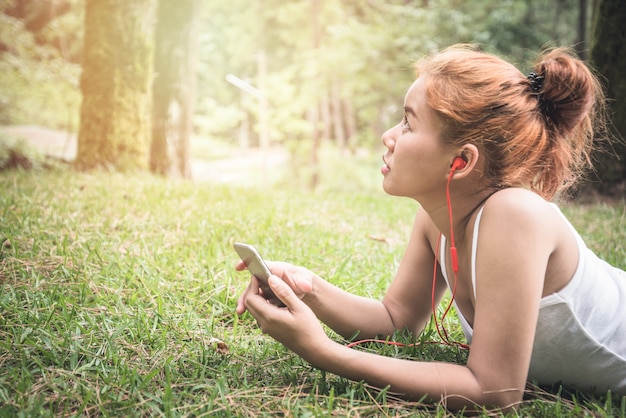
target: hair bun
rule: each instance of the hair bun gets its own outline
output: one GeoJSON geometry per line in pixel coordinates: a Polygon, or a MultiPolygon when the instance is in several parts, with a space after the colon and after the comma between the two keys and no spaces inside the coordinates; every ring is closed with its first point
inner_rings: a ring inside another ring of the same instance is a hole
{"type": "Polygon", "coordinates": [[[598,85],[595,78],[588,67],[580,60],[571,54],[569,50],[564,48],[558,48],[540,55],[539,60],[528,77],[531,94],[536,94],[539,100],[539,107],[548,124],[548,128],[553,128],[563,135],[568,135],[586,119],[593,107],[597,96],[598,85]]]}

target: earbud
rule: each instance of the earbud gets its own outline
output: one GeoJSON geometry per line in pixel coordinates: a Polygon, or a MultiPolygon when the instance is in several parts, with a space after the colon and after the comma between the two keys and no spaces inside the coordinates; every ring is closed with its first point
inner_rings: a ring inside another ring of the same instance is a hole
{"type": "Polygon", "coordinates": [[[454,171],[458,169],[463,169],[467,164],[467,162],[461,157],[456,157],[453,161],[451,169],[451,171],[454,171]]]}

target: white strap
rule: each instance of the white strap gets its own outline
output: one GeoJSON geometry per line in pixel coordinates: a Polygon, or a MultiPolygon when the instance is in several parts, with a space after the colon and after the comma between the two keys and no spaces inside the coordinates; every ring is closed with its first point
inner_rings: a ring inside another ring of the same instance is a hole
{"type": "Polygon", "coordinates": [[[477,215],[474,226],[472,244],[471,270],[471,276],[473,288],[474,295],[474,299],[476,299],[476,260],[477,256],[478,236],[479,226],[481,217],[483,212],[484,206],[480,208],[480,209],[477,215]]]}

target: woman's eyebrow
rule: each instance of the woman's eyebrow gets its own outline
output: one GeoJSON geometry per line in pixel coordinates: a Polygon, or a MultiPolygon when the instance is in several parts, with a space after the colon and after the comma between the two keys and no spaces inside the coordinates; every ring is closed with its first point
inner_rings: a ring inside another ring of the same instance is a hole
{"type": "Polygon", "coordinates": [[[415,112],[412,108],[408,106],[404,106],[404,110],[405,114],[407,113],[411,115],[415,118],[417,118],[417,116],[415,112]]]}

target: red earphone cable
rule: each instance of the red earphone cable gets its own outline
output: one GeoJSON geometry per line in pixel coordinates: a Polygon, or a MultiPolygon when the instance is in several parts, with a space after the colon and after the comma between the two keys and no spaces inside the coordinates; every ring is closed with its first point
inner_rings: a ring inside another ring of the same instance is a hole
{"type": "MultiPolygon", "coordinates": [[[[454,280],[451,292],[451,298],[441,318],[441,324],[438,322],[437,317],[435,295],[437,272],[438,256],[440,251],[441,237],[441,233],[437,241],[434,264],[431,297],[431,304],[433,319],[437,332],[443,343],[450,346],[455,345],[466,350],[470,349],[469,345],[459,342],[450,340],[449,335],[445,327],[444,322],[445,318],[450,310],[455,299],[458,279],[458,263],[457,250],[455,244],[452,210],[450,191],[450,185],[452,177],[457,168],[464,166],[464,161],[459,157],[460,163],[454,162],[449,174],[446,187],[446,197],[450,226],[450,242],[451,246],[450,251],[454,280]]],[[[376,339],[367,339],[353,342],[346,346],[351,348],[362,343],[373,342],[382,343],[399,346],[405,346],[405,344],[391,341],[376,339]]],[[[410,344],[407,346],[413,346],[417,344],[410,344]]]]}
{"type": "Polygon", "coordinates": [[[440,251],[441,235],[439,237],[437,244],[435,256],[431,300],[431,304],[435,326],[440,337],[447,345],[457,345],[465,349],[469,349],[469,345],[455,341],[450,341],[449,336],[444,324],[444,320],[451,308],[456,295],[458,279],[458,258],[455,243],[453,223],[452,207],[450,193],[450,186],[453,175],[457,168],[464,166],[464,161],[459,158],[460,163],[454,162],[449,174],[446,187],[446,199],[447,203],[450,227],[450,253],[454,280],[451,292],[451,298],[441,318],[441,325],[437,320],[435,300],[435,291],[438,255],[440,251]]]}
{"type": "Polygon", "coordinates": [[[457,161],[464,161],[460,159],[455,159],[449,174],[446,187],[446,199],[448,211],[450,227],[450,253],[452,264],[452,268],[455,274],[459,271],[458,262],[457,250],[455,244],[455,240],[453,224],[453,219],[451,199],[450,192],[450,186],[453,175],[457,168],[463,165],[463,163],[457,163],[457,161]]]}

